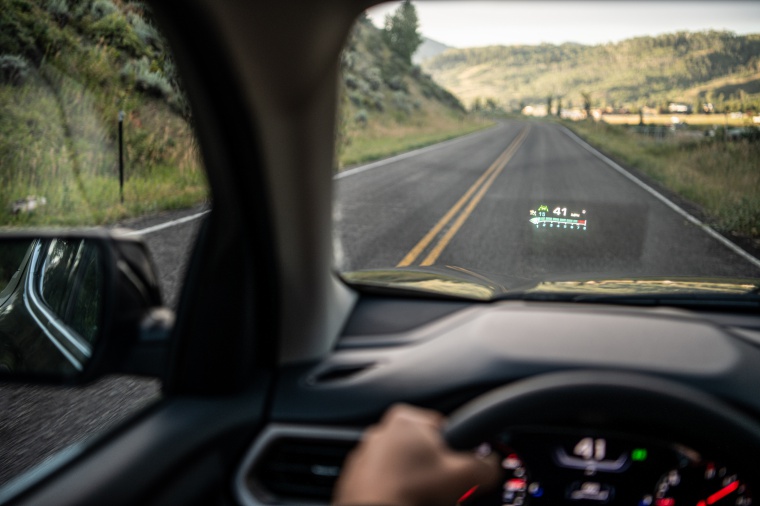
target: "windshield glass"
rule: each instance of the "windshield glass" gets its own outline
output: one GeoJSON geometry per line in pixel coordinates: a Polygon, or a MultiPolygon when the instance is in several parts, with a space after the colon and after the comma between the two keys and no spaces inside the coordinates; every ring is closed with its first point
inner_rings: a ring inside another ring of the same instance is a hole
{"type": "Polygon", "coordinates": [[[494,3],[408,2],[378,5],[359,18],[343,51],[334,210],[336,265],[349,282],[445,291],[452,286],[483,299],[511,291],[641,293],[746,293],[756,291],[760,272],[760,66],[759,3],[510,2],[494,3]]]}

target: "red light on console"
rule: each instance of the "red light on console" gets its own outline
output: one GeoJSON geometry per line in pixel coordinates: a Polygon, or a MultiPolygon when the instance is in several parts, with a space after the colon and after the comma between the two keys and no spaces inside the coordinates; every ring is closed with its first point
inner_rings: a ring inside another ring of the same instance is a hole
{"type": "Polygon", "coordinates": [[[476,485],[469,490],[464,494],[463,494],[457,502],[457,504],[461,504],[469,498],[476,492],[480,485],[476,485]]]}

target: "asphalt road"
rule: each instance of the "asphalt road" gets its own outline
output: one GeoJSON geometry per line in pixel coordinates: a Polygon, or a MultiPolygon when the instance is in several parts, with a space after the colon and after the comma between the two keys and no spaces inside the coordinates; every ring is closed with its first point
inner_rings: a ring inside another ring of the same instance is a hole
{"type": "MultiPolygon", "coordinates": [[[[574,279],[625,276],[760,276],[760,269],[610,166],[555,125],[527,122],[507,122],[491,129],[420,151],[348,171],[336,177],[336,261],[341,270],[453,265],[473,270],[510,287],[550,278],[574,279]],[[586,227],[538,227],[529,220],[537,217],[543,204],[549,217],[586,219],[586,227]]],[[[104,429],[160,396],[160,385],[155,381],[124,377],[107,378],[88,387],[72,389],[20,386],[0,386],[0,484],[73,442],[104,429]]],[[[145,237],[155,259],[167,305],[176,306],[186,264],[201,218],[148,233],[145,237]]],[[[132,229],[147,229],[205,211],[201,208],[162,214],[122,223],[132,229]]]]}
{"type": "Polygon", "coordinates": [[[390,267],[455,266],[472,270],[511,289],[550,279],[613,279],[623,277],[717,277],[760,277],[760,269],[614,168],[558,125],[529,121],[512,121],[431,150],[339,176],[334,217],[338,223],[339,261],[342,270],[379,269],[390,267]],[[548,217],[585,220],[585,227],[572,224],[531,223],[544,205],[548,217]]]}
{"type": "MultiPolygon", "coordinates": [[[[105,378],[85,387],[65,388],[44,386],[10,385],[0,386],[0,485],[73,443],[104,430],[160,397],[160,383],[155,380],[133,377],[117,376],[105,378]]],[[[144,238],[150,249],[158,271],[165,304],[176,308],[187,262],[201,219],[189,221],[146,234],[144,238]]],[[[145,229],[204,212],[205,206],[192,209],[163,213],[122,223],[119,225],[137,230],[145,229]]]]}

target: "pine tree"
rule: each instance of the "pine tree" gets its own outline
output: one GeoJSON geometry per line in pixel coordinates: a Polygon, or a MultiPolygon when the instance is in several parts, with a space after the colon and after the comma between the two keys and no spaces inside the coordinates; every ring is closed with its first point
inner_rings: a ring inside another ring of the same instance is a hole
{"type": "Polygon", "coordinates": [[[387,15],[385,21],[384,37],[389,47],[405,62],[411,66],[412,56],[422,42],[422,38],[418,31],[419,23],[416,11],[410,0],[405,0],[392,15],[387,15]]]}

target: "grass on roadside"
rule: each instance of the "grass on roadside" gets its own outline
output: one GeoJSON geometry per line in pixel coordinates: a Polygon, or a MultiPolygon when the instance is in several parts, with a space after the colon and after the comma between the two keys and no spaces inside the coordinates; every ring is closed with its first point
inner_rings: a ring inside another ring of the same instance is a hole
{"type": "Polygon", "coordinates": [[[720,231],[731,235],[747,237],[760,245],[760,142],[739,141],[729,142],[713,138],[689,139],[669,138],[658,140],[635,133],[626,127],[585,121],[563,123],[585,139],[624,164],[640,171],[674,193],[701,207],[713,227],[720,231]]]}
{"type": "MultiPolygon", "coordinates": [[[[11,214],[9,207],[0,208],[0,222],[2,227],[73,226],[89,226],[110,224],[125,218],[147,214],[169,209],[178,209],[190,207],[207,199],[207,185],[202,171],[190,171],[178,174],[173,168],[154,168],[150,175],[131,177],[124,182],[124,204],[120,203],[118,178],[103,176],[69,179],[35,187],[36,194],[45,196],[47,204],[30,213],[11,214]]],[[[9,190],[17,195],[27,195],[31,190],[27,187],[20,190],[9,190]]]]}
{"type": "Polygon", "coordinates": [[[104,225],[131,216],[196,204],[208,199],[207,184],[185,102],[167,46],[152,24],[149,10],[137,2],[37,2],[0,0],[0,24],[11,28],[0,33],[0,59],[4,64],[0,79],[0,227],[104,225]],[[123,130],[125,170],[124,205],[119,200],[119,118],[123,110],[123,130]],[[14,202],[32,196],[44,203],[32,212],[13,214],[14,202]]]}
{"type": "MultiPolygon", "coordinates": [[[[672,125],[674,117],[681,123],[694,126],[700,126],[707,127],[712,126],[721,127],[725,126],[734,127],[748,126],[753,124],[751,118],[747,116],[732,115],[726,114],[662,114],[654,116],[643,116],[644,123],[648,125],[672,125]]],[[[640,117],[636,114],[605,114],[603,117],[604,122],[615,125],[639,125],[640,117]]]]}
{"type": "Polygon", "coordinates": [[[369,125],[363,129],[356,129],[350,135],[350,142],[344,147],[339,160],[339,165],[341,169],[351,166],[387,157],[468,134],[494,125],[492,121],[476,117],[465,117],[463,118],[446,118],[419,124],[378,123],[369,125]]]}
{"type": "Polygon", "coordinates": [[[162,210],[191,206],[208,199],[208,188],[191,126],[161,101],[134,95],[122,98],[121,103],[126,112],[123,126],[125,169],[124,205],[120,202],[118,168],[117,120],[119,108],[116,93],[109,89],[90,88],[49,68],[42,68],[38,76],[21,87],[0,84],[0,227],[63,226],[89,226],[109,224],[124,218],[162,210]],[[11,203],[29,196],[44,197],[47,203],[30,213],[12,214],[11,203]]]}

